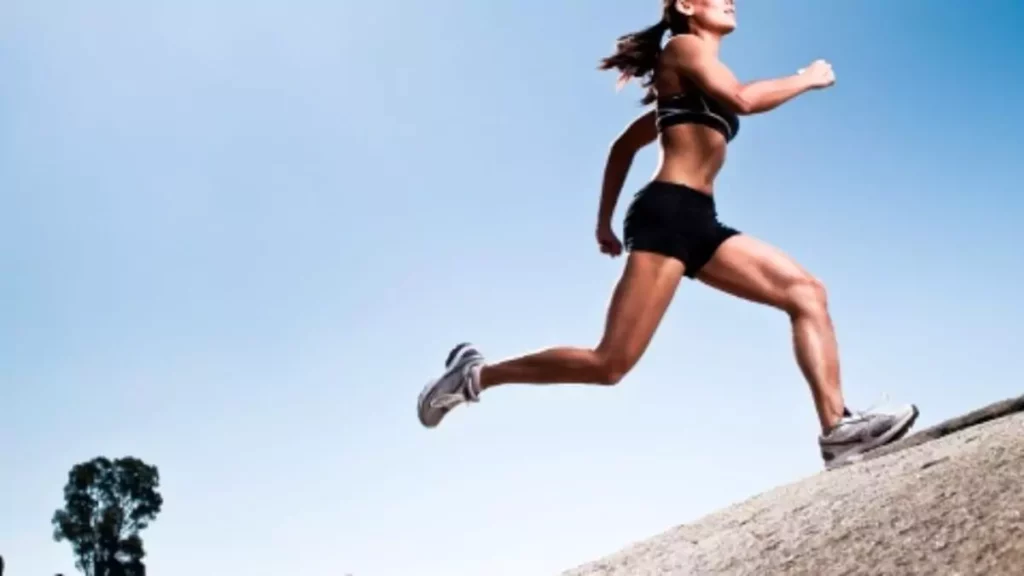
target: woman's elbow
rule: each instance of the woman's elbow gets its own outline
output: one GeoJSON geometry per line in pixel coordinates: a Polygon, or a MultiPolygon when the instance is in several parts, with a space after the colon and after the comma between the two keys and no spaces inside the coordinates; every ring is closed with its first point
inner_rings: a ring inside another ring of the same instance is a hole
{"type": "Polygon", "coordinates": [[[757,109],[754,103],[744,95],[740,93],[735,95],[730,102],[733,112],[739,115],[750,115],[755,113],[757,109]]]}
{"type": "Polygon", "coordinates": [[[639,149],[637,145],[628,138],[619,137],[612,142],[609,151],[609,159],[615,161],[626,161],[631,160],[639,149]]]}

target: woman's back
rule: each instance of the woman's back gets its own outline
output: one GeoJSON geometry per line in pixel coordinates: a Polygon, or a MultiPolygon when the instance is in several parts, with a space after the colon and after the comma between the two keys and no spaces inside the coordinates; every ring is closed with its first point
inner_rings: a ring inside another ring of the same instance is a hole
{"type": "Polygon", "coordinates": [[[660,134],[660,157],[655,179],[682,184],[709,193],[713,192],[715,178],[724,165],[728,140],[727,136],[735,133],[734,118],[728,118],[729,114],[720,110],[720,106],[685,78],[672,57],[669,49],[661,54],[654,77],[653,89],[657,96],[655,104],[658,110],[660,134]],[[719,118],[724,125],[719,125],[719,118]]]}

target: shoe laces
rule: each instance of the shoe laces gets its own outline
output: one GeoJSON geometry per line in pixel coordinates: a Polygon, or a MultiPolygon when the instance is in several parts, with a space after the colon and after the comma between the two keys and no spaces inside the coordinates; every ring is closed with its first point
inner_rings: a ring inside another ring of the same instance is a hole
{"type": "Polygon", "coordinates": [[[463,378],[461,386],[454,392],[444,394],[440,394],[431,400],[429,404],[431,408],[449,410],[462,403],[477,401],[470,391],[472,376],[472,367],[467,366],[462,375],[463,378]]]}
{"type": "Polygon", "coordinates": [[[888,393],[883,392],[880,400],[876,402],[865,410],[850,410],[851,415],[844,419],[845,421],[850,422],[861,421],[869,419],[873,415],[875,414],[876,410],[890,403],[890,398],[888,393]]]}

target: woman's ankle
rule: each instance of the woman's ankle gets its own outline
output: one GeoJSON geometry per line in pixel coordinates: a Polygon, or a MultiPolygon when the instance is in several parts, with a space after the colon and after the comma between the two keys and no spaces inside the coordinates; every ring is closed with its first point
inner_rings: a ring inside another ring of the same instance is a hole
{"type": "Polygon", "coordinates": [[[493,377],[493,373],[490,369],[491,367],[486,363],[474,368],[474,375],[476,391],[478,393],[482,392],[487,389],[498,384],[493,377]]]}

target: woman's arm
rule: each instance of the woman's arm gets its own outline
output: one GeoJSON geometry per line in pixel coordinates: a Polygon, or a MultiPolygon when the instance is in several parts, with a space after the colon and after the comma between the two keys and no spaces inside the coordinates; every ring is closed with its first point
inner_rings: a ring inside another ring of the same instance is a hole
{"type": "Polygon", "coordinates": [[[644,147],[657,139],[656,118],[656,111],[653,109],[634,119],[619,136],[615,139],[610,147],[603,178],[598,217],[598,228],[610,228],[612,216],[627,175],[637,152],[644,147]]]}
{"type": "Polygon", "coordinates": [[[822,88],[834,84],[834,76],[830,65],[819,59],[797,74],[781,78],[757,81],[744,84],[739,82],[730,69],[723,64],[705,41],[693,35],[680,35],[670,41],[666,47],[665,55],[671,64],[682,70],[684,75],[710,96],[728,106],[737,114],[749,115],[768,111],[811,89],[822,88]]]}

